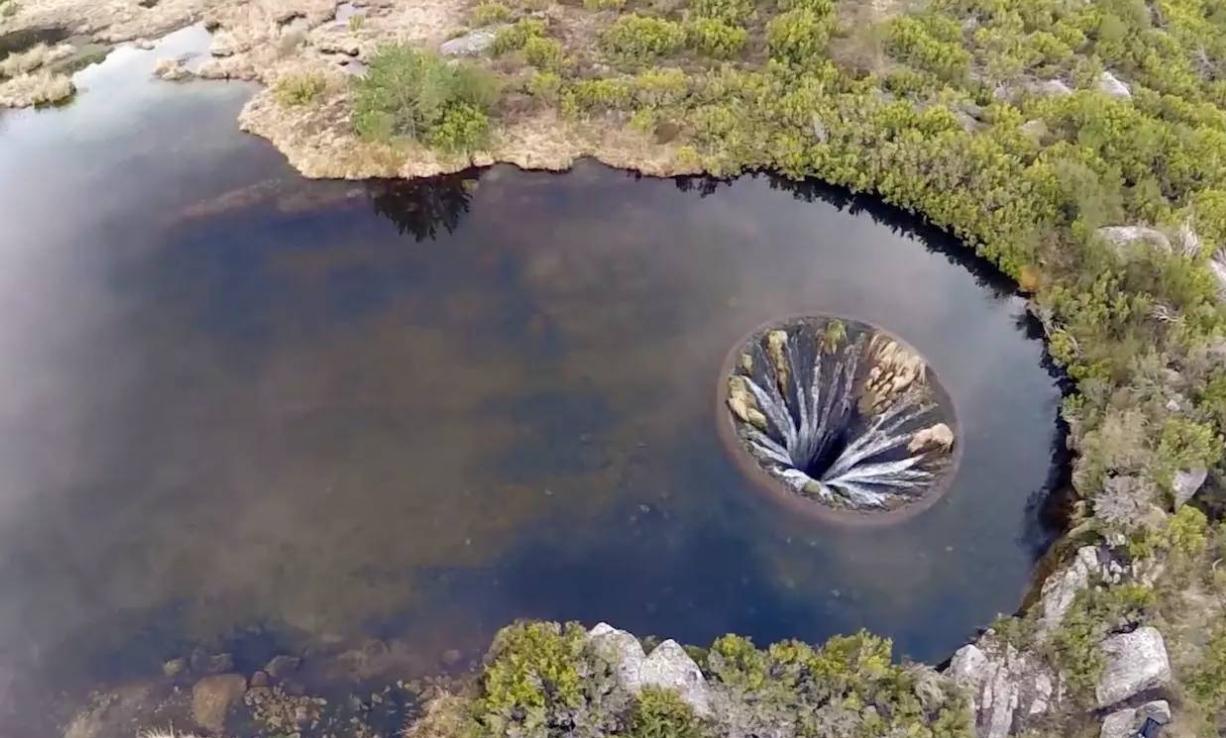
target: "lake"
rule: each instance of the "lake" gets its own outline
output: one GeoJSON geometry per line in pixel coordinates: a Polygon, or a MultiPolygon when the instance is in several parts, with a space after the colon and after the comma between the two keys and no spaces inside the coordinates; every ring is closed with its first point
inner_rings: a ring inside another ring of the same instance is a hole
{"type": "Polygon", "coordinates": [[[253,88],[233,83],[170,84],[149,78],[157,57],[200,43],[190,28],[151,52],[125,48],[77,76],[82,92],[67,108],[0,114],[0,357],[5,385],[0,395],[0,733],[17,736],[40,720],[28,695],[82,691],[159,670],[163,661],[198,646],[233,652],[240,669],[256,669],[268,653],[380,640],[397,657],[396,672],[415,677],[472,663],[497,628],[519,617],[582,620],[702,644],[725,632],[814,641],[862,627],[891,637],[900,656],[939,662],[998,613],[1015,610],[1050,534],[1041,523],[1040,504],[1063,475],[1060,391],[1022,297],[958,244],[904,213],[823,185],[749,176],[732,181],[640,178],[586,161],[567,174],[528,173],[505,167],[416,182],[315,182],[298,178],[269,144],[238,132],[234,118],[253,88]],[[845,526],[801,516],[756,488],[719,440],[717,396],[724,358],[757,325],[800,314],[836,314],[867,321],[902,338],[929,360],[957,411],[961,462],[942,498],[922,514],[881,527],[845,526]]]}

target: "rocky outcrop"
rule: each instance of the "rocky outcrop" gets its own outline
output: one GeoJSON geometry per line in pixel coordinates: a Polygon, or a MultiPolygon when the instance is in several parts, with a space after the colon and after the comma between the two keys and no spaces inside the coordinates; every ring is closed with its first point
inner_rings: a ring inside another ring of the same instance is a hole
{"type": "Polygon", "coordinates": [[[1097,580],[1118,582],[1124,570],[1104,551],[1095,546],[1086,546],[1079,549],[1069,565],[1048,577],[1042,586],[1039,605],[1040,611],[1039,628],[1040,634],[1047,633],[1059,626],[1078,593],[1097,580]]]}
{"type": "Polygon", "coordinates": [[[1170,722],[1172,715],[1169,704],[1164,700],[1148,702],[1137,708],[1126,708],[1107,715],[1103,721],[1100,733],[1100,738],[1134,738],[1149,720],[1159,725],[1164,725],[1170,722]]]}
{"type": "Polygon", "coordinates": [[[913,453],[930,450],[945,452],[949,451],[953,446],[955,439],[953,432],[946,423],[939,423],[916,432],[907,446],[908,452],[913,453]]]}
{"type": "Polygon", "coordinates": [[[1103,71],[1098,78],[1096,87],[1100,91],[1110,96],[1122,99],[1131,99],[1131,93],[1128,86],[1109,71],[1103,71]]]}
{"type": "Polygon", "coordinates": [[[1107,226],[1099,228],[1095,233],[1110,245],[1115,253],[1123,258],[1129,258],[1133,256],[1139,246],[1149,245],[1169,254],[1172,250],[1170,240],[1165,233],[1154,228],[1135,225],[1129,226],[1107,226]]]}
{"type": "Polygon", "coordinates": [[[1113,636],[1104,641],[1101,648],[1107,660],[1095,692],[1098,707],[1103,708],[1109,707],[1146,691],[1167,685],[1171,679],[1171,668],[1162,634],[1155,628],[1146,625],[1132,632],[1113,636]]]}
{"type": "Polygon", "coordinates": [[[1027,723],[1046,713],[1058,698],[1055,687],[1056,679],[1050,670],[1036,658],[1007,644],[990,644],[982,641],[980,645],[967,645],[957,651],[952,659],[947,673],[970,696],[977,735],[981,738],[1003,738],[1024,728],[1027,723]]]}
{"type": "Polygon", "coordinates": [[[240,700],[246,691],[247,683],[243,675],[230,673],[208,676],[199,680],[193,687],[191,709],[193,718],[199,726],[213,732],[222,732],[226,717],[232,706],[240,700]]]}
{"type": "Polygon", "coordinates": [[[444,56],[474,56],[482,54],[493,45],[496,35],[496,29],[488,28],[482,28],[443,43],[439,48],[439,52],[444,56]]]}
{"type": "Polygon", "coordinates": [[[1172,492],[1176,509],[1187,503],[1203,486],[1208,474],[1207,469],[1203,467],[1178,471],[1174,476],[1172,483],[1172,492]]]}
{"type": "Polygon", "coordinates": [[[612,667],[619,686],[635,696],[645,687],[652,686],[674,691],[701,716],[711,715],[711,700],[710,691],[701,670],[680,645],[672,640],[666,640],[646,655],[636,636],[601,622],[590,630],[587,637],[589,646],[596,655],[612,667]]]}

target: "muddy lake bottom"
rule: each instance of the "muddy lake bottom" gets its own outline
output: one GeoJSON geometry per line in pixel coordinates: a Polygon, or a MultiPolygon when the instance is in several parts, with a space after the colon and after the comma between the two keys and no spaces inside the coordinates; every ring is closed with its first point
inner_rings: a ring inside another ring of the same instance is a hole
{"type": "Polygon", "coordinates": [[[149,79],[158,53],[123,49],[77,75],[82,94],[66,108],[0,114],[0,353],[6,382],[0,412],[0,734],[19,736],[42,719],[28,695],[73,695],[161,672],[163,662],[197,648],[230,653],[248,674],[273,653],[361,649],[374,653],[372,672],[411,679],[473,664],[501,625],[522,617],[598,622],[702,645],[727,632],[812,641],[863,628],[894,638],[897,655],[939,662],[998,613],[1015,611],[1050,534],[1041,524],[1040,503],[1061,477],[1060,392],[1021,297],[964,249],[901,212],[816,184],[749,176],[732,181],[642,179],[586,161],[562,176],[505,167],[417,182],[312,182],[297,177],[267,143],[239,133],[233,120],[252,88],[230,83],[169,84],[149,79]],[[717,389],[724,357],[757,325],[803,313],[845,315],[900,335],[932,363],[957,412],[962,458],[948,490],[929,511],[887,527],[839,526],[800,516],[753,486],[718,439],[717,389]]]}

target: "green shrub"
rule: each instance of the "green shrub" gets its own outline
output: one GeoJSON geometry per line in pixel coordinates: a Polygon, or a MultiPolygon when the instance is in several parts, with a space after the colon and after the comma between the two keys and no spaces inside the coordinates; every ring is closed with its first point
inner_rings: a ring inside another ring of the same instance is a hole
{"type": "Polygon", "coordinates": [[[526,87],[527,92],[535,98],[548,103],[555,103],[559,100],[562,87],[562,79],[557,73],[549,71],[536,71],[529,80],[526,87]]]}
{"type": "Polygon", "coordinates": [[[428,143],[434,148],[453,153],[466,152],[480,148],[488,142],[490,131],[489,115],[469,103],[459,103],[446,109],[441,118],[428,132],[428,143]]]}
{"type": "Polygon", "coordinates": [[[286,75],[278,79],[274,88],[274,93],[278,103],[284,107],[301,106],[313,103],[323,94],[327,87],[327,79],[321,74],[313,73],[286,75]]]}
{"type": "Polygon", "coordinates": [[[1210,713],[1226,710],[1226,626],[1219,624],[1211,636],[1202,660],[1190,679],[1191,692],[1204,709],[1210,713]]]}
{"type": "Polygon", "coordinates": [[[782,13],[772,19],[767,28],[767,39],[772,59],[796,66],[803,66],[811,64],[823,57],[832,29],[832,22],[830,16],[822,16],[811,10],[803,8],[799,8],[782,13]]]}
{"type": "Polygon", "coordinates": [[[628,738],[702,738],[704,733],[700,722],[689,705],[680,698],[676,692],[656,687],[646,687],[641,691],[634,706],[628,738]]]}
{"type": "Polygon", "coordinates": [[[637,102],[648,107],[658,107],[677,104],[685,98],[689,90],[689,79],[683,70],[675,68],[657,68],[641,72],[633,78],[634,97],[637,102]]]}
{"type": "Polygon", "coordinates": [[[1155,474],[1157,481],[1165,485],[1169,485],[1176,471],[1198,466],[1211,467],[1222,457],[1222,438],[1216,434],[1213,427],[1183,417],[1175,416],[1167,419],[1161,428],[1156,455],[1156,465],[1155,474]]]}
{"type": "Polygon", "coordinates": [[[498,97],[497,81],[487,72],[468,63],[448,63],[434,55],[418,51],[408,46],[397,45],[383,48],[372,59],[367,75],[357,83],[354,99],[354,126],[362,137],[374,140],[387,140],[404,137],[454,151],[476,149],[482,144],[489,129],[488,112],[498,97]]]}
{"type": "Polygon", "coordinates": [[[481,680],[482,694],[475,706],[475,713],[485,729],[492,735],[537,735],[546,728],[551,715],[580,706],[584,700],[580,673],[577,668],[583,648],[585,631],[575,623],[564,626],[546,622],[522,622],[506,627],[498,633],[490,650],[481,680]]]}
{"type": "Polygon", "coordinates": [[[1142,622],[1157,600],[1152,589],[1137,584],[1125,584],[1106,588],[1093,587],[1078,593],[1060,625],[1053,633],[1045,647],[1049,656],[1064,674],[1073,698],[1089,703],[1105,663],[1100,644],[1110,631],[1122,625],[1142,622]]]}
{"type": "Polygon", "coordinates": [[[755,7],[753,0],[691,0],[690,7],[694,16],[702,19],[717,20],[729,25],[739,26],[744,24],[754,15],[755,7]]]}
{"type": "Polygon", "coordinates": [[[526,42],[523,47],[525,58],[528,63],[539,70],[554,71],[562,69],[564,65],[564,57],[562,45],[559,41],[539,36],[531,36],[526,42]]]}
{"type": "Polygon", "coordinates": [[[510,18],[511,10],[504,4],[491,0],[487,0],[477,5],[470,14],[470,22],[472,26],[479,27],[504,22],[510,18]]]}
{"type": "Polygon", "coordinates": [[[699,18],[688,21],[685,25],[688,46],[701,54],[716,59],[730,59],[739,55],[745,46],[748,36],[747,31],[743,28],[731,25],[721,20],[710,18],[699,18]]]}
{"type": "Polygon", "coordinates": [[[492,45],[493,54],[499,55],[523,49],[530,39],[544,36],[546,32],[546,26],[543,21],[531,18],[524,18],[514,24],[498,30],[492,45]]]}
{"type": "Polygon", "coordinates": [[[581,115],[626,107],[633,99],[633,89],[627,81],[620,79],[594,79],[590,80],[581,80],[573,84],[562,96],[562,111],[569,115],[581,115]]]}
{"type": "Polygon", "coordinates": [[[1204,513],[1189,505],[1183,505],[1168,522],[1162,534],[1160,544],[1166,549],[1187,557],[1199,556],[1205,549],[1208,541],[1208,520],[1204,513]]]}
{"type": "Polygon", "coordinates": [[[602,42],[606,50],[626,60],[642,62],[675,53],[683,47],[686,39],[685,31],[680,24],[664,19],[630,14],[618,18],[603,34],[602,42]]]}
{"type": "Polygon", "coordinates": [[[904,15],[891,23],[888,47],[891,54],[914,67],[931,72],[946,81],[955,81],[963,79],[969,70],[972,55],[960,44],[960,29],[955,19],[928,17],[921,19],[904,15]]]}

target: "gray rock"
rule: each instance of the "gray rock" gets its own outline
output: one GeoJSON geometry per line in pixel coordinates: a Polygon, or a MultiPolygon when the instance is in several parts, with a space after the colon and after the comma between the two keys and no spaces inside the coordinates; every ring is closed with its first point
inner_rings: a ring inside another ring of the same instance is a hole
{"type": "Polygon", "coordinates": [[[268,673],[262,670],[258,670],[252,674],[249,686],[253,689],[268,687],[271,681],[268,673]]]}
{"type": "Polygon", "coordinates": [[[482,28],[443,43],[439,49],[439,53],[445,56],[474,56],[483,53],[492,46],[497,32],[496,28],[482,28]]]}
{"type": "Polygon", "coordinates": [[[1105,708],[1130,698],[1144,691],[1167,685],[1171,679],[1171,667],[1162,635],[1155,627],[1145,626],[1133,632],[1110,637],[1101,644],[1101,649],[1106,657],[1106,664],[1096,689],[1097,707],[1105,708]]]}
{"type": "Polygon", "coordinates": [[[230,709],[246,692],[246,680],[241,674],[220,674],[203,677],[194,686],[192,692],[192,716],[199,726],[219,734],[224,728],[226,717],[230,709]]]}
{"type": "Polygon", "coordinates": [[[709,690],[705,679],[699,667],[678,643],[670,639],[665,641],[655,648],[640,667],[639,680],[641,687],[652,686],[673,690],[701,716],[707,716],[711,714],[709,690]]]}
{"type": "Polygon", "coordinates": [[[1171,721],[1172,714],[1169,704],[1164,700],[1147,703],[1138,708],[1127,708],[1111,713],[1105,717],[1100,730],[1100,738],[1133,738],[1144,725],[1147,719],[1151,719],[1163,726],[1171,721]]]}
{"type": "Polygon", "coordinates": [[[587,638],[589,647],[594,654],[612,666],[619,685],[628,692],[636,695],[647,685],[673,690],[701,716],[711,715],[711,698],[707,683],[699,668],[679,644],[672,640],[664,641],[647,656],[637,638],[628,632],[616,629],[605,623],[600,623],[589,631],[587,638]]]}
{"type": "Polygon", "coordinates": [[[210,54],[215,57],[228,57],[234,55],[237,50],[237,41],[233,34],[228,31],[220,30],[214,34],[209,50],[210,54]]]}
{"type": "Polygon", "coordinates": [[[278,655],[270,660],[265,666],[264,670],[272,677],[277,679],[281,679],[298,670],[301,664],[301,658],[287,655],[278,655]]]}
{"type": "Polygon", "coordinates": [[[1079,592],[1089,586],[1092,576],[1101,575],[1102,571],[1098,549],[1094,546],[1086,546],[1079,549],[1071,564],[1064,569],[1055,572],[1046,579],[1041,589],[1040,604],[1042,614],[1040,618],[1039,627],[1041,632],[1048,632],[1059,625],[1079,592]]]}
{"type": "Polygon", "coordinates": [[[1071,95],[1073,90],[1061,80],[1053,79],[1051,80],[1044,80],[1039,82],[1033,86],[1034,91],[1044,95],[1053,96],[1064,96],[1071,95]]]}
{"type": "Polygon", "coordinates": [[[1177,509],[1189,501],[1202,487],[1207,477],[1207,469],[1203,467],[1177,471],[1172,483],[1175,508],[1177,509]]]}
{"type": "Polygon", "coordinates": [[[1194,257],[1200,255],[1203,245],[1202,240],[1190,222],[1185,222],[1180,228],[1178,234],[1178,244],[1181,251],[1185,256],[1194,257]]]}
{"type": "Polygon", "coordinates": [[[1113,97],[1124,99],[1131,99],[1131,93],[1128,86],[1109,71],[1103,71],[1100,75],[1097,82],[1097,89],[1113,97]]]}
{"type": "Polygon", "coordinates": [[[977,735],[981,738],[1002,738],[1023,728],[1028,720],[1038,717],[1047,712],[1053,704],[1054,680],[1045,667],[1028,655],[1019,653],[1012,645],[984,647],[967,645],[957,651],[951,661],[948,674],[956,684],[969,692],[977,735]]]}
{"type": "Polygon", "coordinates": [[[1164,233],[1156,229],[1142,226],[1108,226],[1097,229],[1096,234],[1107,242],[1120,257],[1128,258],[1134,255],[1138,246],[1147,244],[1168,253],[1172,251],[1170,240],[1164,233]]]}
{"type": "Polygon", "coordinates": [[[1033,141],[1040,142],[1049,136],[1049,130],[1045,122],[1041,119],[1032,119],[1023,124],[1019,129],[1022,134],[1033,141]]]}

